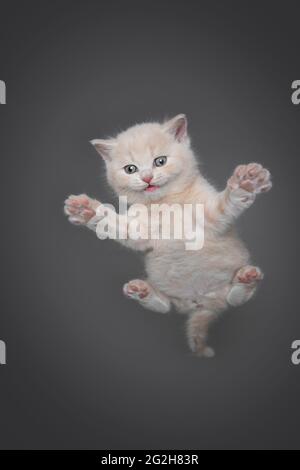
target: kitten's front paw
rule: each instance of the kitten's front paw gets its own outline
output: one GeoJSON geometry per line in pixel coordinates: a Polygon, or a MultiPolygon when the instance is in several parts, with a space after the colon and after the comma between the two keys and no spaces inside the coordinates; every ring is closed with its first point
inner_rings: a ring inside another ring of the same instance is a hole
{"type": "Polygon", "coordinates": [[[270,172],[261,165],[257,163],[251,163],[247,165],[239,165],[235,170],[232,176],[228,181],[228,186],[233,192],[240,189],[252,194],[254,196],[259,193],[265,192],[271,189],[272,185],[270,172]]]}
{"type": "Polygon", "coordinates": [[[84,194],[79,195],[72,195],[67,198],[65,202],[64,209],[65,214],[69,217],[70,222],[76,225],[86,225],[92,217],[96,216],[96,209],[99,204],[98,202],[90,198],[84,194]]]}
{"type": "Polygon", "coordinates": [[[147,297],[149,295],[150,291],[150,287],[145,281],[137,279],[138,280],[133,280],[124,285],[123,290],[125,296],[134,299],[143,299],[147,297]]]}

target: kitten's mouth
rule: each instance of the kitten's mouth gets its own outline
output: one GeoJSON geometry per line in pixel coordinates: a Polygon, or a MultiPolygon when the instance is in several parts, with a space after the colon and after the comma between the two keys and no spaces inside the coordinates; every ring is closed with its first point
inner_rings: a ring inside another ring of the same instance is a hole
{"type": "Polygon", "coordinates": [[[158,189],[160,187],[158,186],[149,184],[144,190],[146,192],[152,192],[158,189]]]}

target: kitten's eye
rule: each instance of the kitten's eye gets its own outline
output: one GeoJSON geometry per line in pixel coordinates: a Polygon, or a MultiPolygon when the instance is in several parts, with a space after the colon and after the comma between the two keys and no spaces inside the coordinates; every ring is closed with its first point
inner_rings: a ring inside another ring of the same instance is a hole
{"type": "Polygon", "coordinates": [[[126,165],[124,168],[125,172],[129,174],[131,174],[135,173],[138,169],[135,165],[126,165]]]}
{"type": "Polygon", "coordinates": [[[154,162],[155,166],[160,167],[166,164],[167,160],[167,157],[165,156],[161,156],[156,158],[155,157],[154,162]]]}

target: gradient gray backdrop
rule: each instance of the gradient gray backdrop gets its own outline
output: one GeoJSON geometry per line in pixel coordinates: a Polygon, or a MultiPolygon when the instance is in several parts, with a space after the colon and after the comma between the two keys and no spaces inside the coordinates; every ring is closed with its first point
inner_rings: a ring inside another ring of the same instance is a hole
{"type": "Polygon", "coordinates": [[[7,343],[7,366],[0,366],[0,448],[197,449],[226,448],[300,448],[300,367],[291,365],[291,342],[300,338],[299,283],[299,186],[300,108],[291,104],[291,82],[299,78],[300,2],[127,1],[51,1],[0,1],[0,78],[7,83],[7,105],[0,107],[1,203],[1,297],[0,338],[7,343]],[[226,313],[211,331],[211,342],[218,354],[213,361],[198,360],[190,355],[185,342],[183,318],[174,314],[159,316],[122,297],[122,283],[143,274],[142,259],[111,241],[100,242],[94,234],[69,224],[61,211],[67,194],[84,192],[110,203],[114,199],[106,184],[103,164],[88,140],[104,137],[143,120],[161,119],[184,111],[188,116],[190,134],[205,175],[221,189],[237,164],[258,161],[271,169],[275,183],[272,192],[262,196],[240,221],[238,226],[256,261],[265,271],[265,280],[256,300],[226,313]]]}

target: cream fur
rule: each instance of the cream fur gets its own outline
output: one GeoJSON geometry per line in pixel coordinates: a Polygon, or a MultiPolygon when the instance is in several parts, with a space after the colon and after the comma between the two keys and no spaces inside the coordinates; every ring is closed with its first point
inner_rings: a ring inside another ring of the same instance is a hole
{"type": "MultiPolygon", "coordinates": [[[[124,292],[127,297],[136,299],[144,306],[155,311],[167,312],[173,304],[179,312],[189,314],[187,331],[190,348],[198,355],[212,356],[213,352],[206,344],[208,326],[218,313],[231,305],[240,305],[252,297],[258,282],[262,277],[259,268],[249,266],[249,254],[246,248],[235,232],[234,223],[237,217],[253,203],[258,193],[271,189],[270,173],[257,163],[241,165],[235,170],[224,191],[219,192],[207,182],[198,169],[196,158],[191,148],[187,130],[187,123],[185,115],[179,115],[164,124],[148,123],[136,125],[118,135],[115,139],[105,140],[95,139],[92,143],[105,160],[108,181],[117,194],[127,196],[129,203],[141,203],[147,205],[153,203],[204,204],[205,216],[205,240],[203,248],[198,251],[186,251],[183,240],[120,240],[121,243],[133,249],[145,251],[146,281],[137,280],[131,281],[124,286],[124,292]],[[153,165],[154,158],[167,155],[167,163],[158,168],[153,165]],[[144,190],[148,185],[142,178],[152,178],[150,183],[160,187],[151,193],[144,190]],[[139,170],[133,174],[127,174],[124,170],[124,166],[134,164],[139,170]]],[[[65,204],[65,211],[71,222],[87,226],[95,230],[96,223],[95,210],[100,203],[84,195],[68,197],[65,204]]]]}

